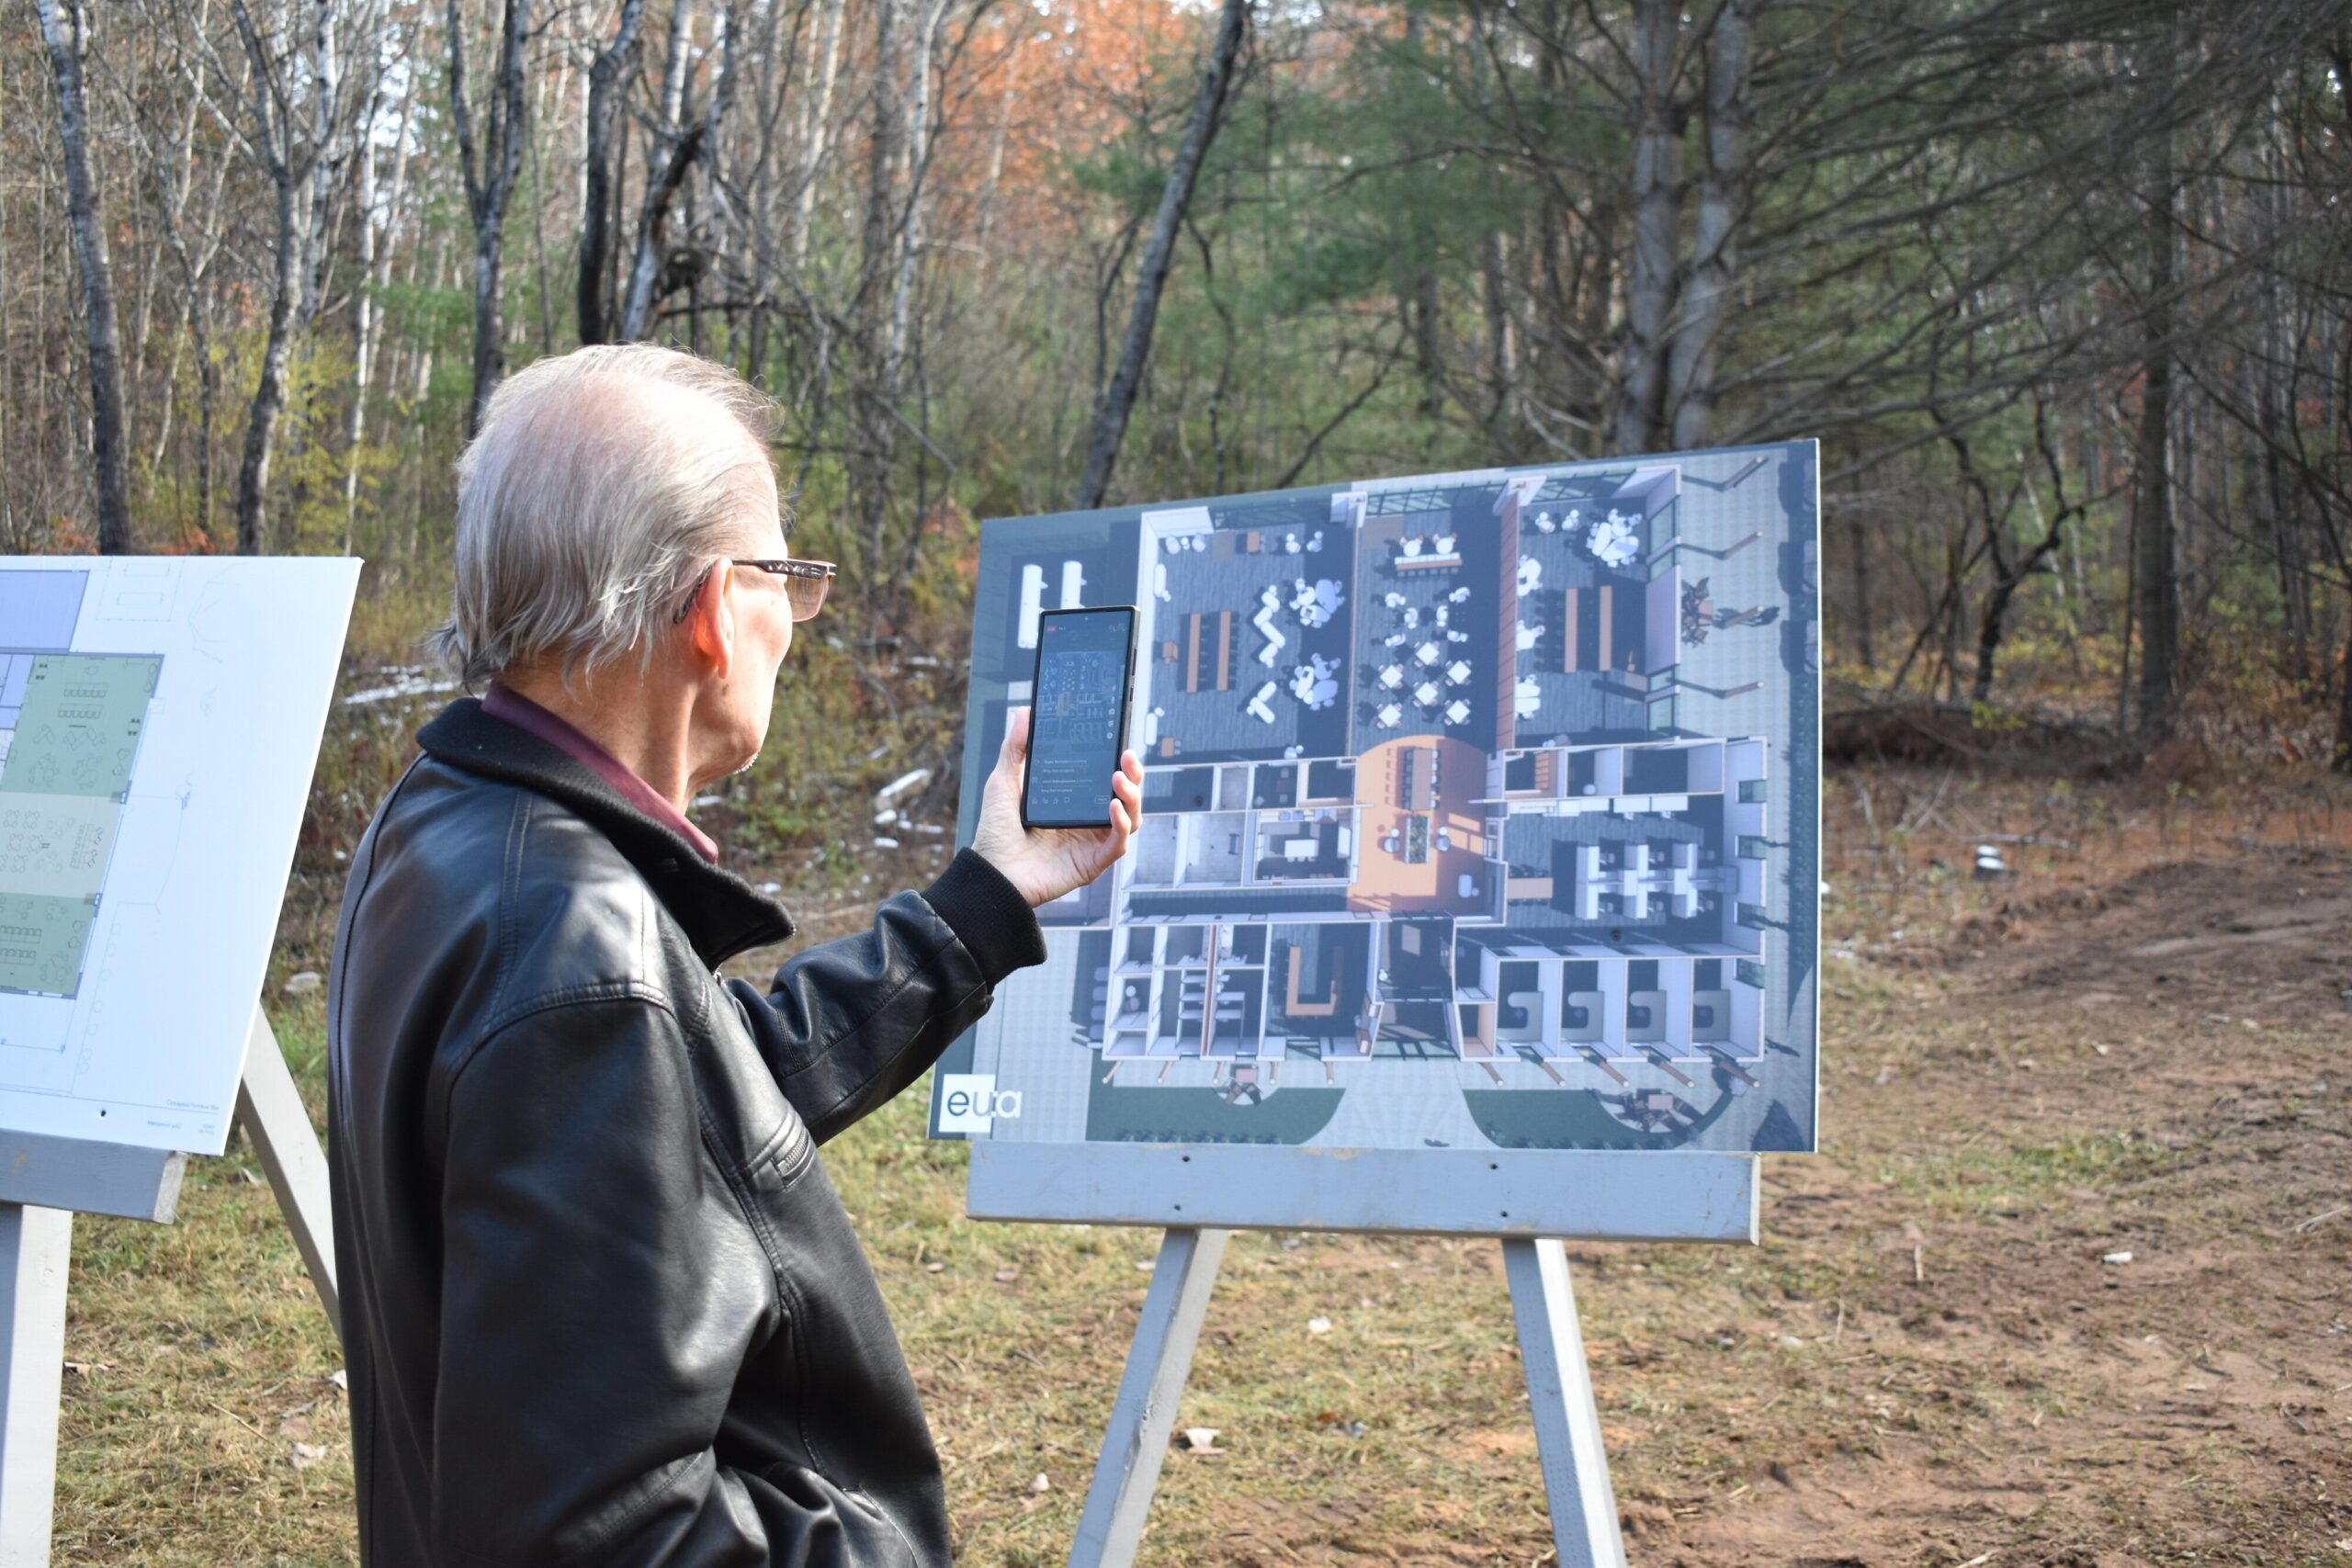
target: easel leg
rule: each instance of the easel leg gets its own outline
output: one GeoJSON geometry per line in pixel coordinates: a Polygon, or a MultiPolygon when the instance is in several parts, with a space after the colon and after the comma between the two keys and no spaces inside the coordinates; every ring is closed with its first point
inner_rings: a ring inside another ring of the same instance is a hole
{"type": "Polygon", "coordinates": [[[1133,1562],[1216,1276],[1230,1232],[1219,1229],[1172,1229],[1166,1232],[1069,1561],[1070,1568],[1126,1568],[1133,1562]]]}
{"type": "Polygon", "coordinates": [[[1560,1568],[1624,1568],[1626,1557],[1566,1261],[1559,1240],[1507,1238],[1502,1243],[1560,1568]]]}
{"type": "Polygon", "coordinates": [[[335,1275],[328,1168],[314,1127],[262,1010],[255,1007],[236,1108],[236,1122],[245,1129],[298,1246],[329,1321],[340,1338],[339,1295],[335,1275]]]}
{"type": "Polygon", "coordinates": [[[49,1564],[73,1213],[67,1211],[0,1204],[0,1568],[45,1568],[49,1564]]]}

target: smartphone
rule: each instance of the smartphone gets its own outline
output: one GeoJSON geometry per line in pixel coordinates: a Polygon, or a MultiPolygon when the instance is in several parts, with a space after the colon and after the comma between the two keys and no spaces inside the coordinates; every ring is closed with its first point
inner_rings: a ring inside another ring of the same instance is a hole
{"type": "Polygon", "coordinates": [[[1105,828],[1111,823],[1112,789],[1128,726],[1136,649],[1137,609],[1130,605],[1043,611],[1039,618],[1029,750],[1020,807],[1024,828],[1105,828]]]}

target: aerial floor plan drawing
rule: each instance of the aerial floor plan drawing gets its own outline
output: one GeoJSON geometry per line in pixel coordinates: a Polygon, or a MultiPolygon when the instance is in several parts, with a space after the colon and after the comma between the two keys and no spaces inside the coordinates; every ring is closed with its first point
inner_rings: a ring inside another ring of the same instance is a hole
{"type": "Polygon", "coordinates": [[[68,998],[75,995],[141,736],[162,662],[153,657],[66,652],[86,586],[83,573],[0,573],[0,990],[68,998]]]}
{"type": "Polygon", "coordinates": [[[1135,603],[1141,619],[1131,744],[1145,761],[1145,818],[1128,856],[1100,882],[1044,910],[1053,959],[1012,979],[948,1069],[988,1080],[993,1139],[1275,1142],[1344,1146],[1810,1148],[1813,1144],[1818,792],[1815,461],[1810,444],[1341,486],[1329,490],[989,525],[983,536],[969,756],[989,757],[1007,708],[1027,700],[1037,612],[1064,604],[1135,603]]]}

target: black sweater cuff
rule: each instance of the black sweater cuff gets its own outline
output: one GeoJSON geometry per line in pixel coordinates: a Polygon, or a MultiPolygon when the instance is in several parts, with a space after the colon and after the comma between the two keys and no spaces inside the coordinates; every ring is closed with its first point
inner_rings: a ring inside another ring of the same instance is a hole
{"type": "Polygon", "coordinates": [[[991,988],[1016,969],[1043,963],[1047,955],[1042,928],[1028,902],[989,861],[969,848],[961,849],[922,896],[978,961],[991,988]]]}

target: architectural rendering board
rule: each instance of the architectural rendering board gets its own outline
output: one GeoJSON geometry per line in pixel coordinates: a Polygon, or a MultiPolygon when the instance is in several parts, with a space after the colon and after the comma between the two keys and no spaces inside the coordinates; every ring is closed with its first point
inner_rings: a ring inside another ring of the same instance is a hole
{"type": "Polygon", "coordinates": [[[0,1128],[215,1155],[223,1145],[356,585],[355,561],[0,558],[0,1128]]]}
{"type": "Polygon", "coordinates": [[[1805,444],[1385,480],[1191,503],[989,523],[982,531],[963,796],[965,839],[1009,708],[1028,701],[1038,611],[1068,604],[1135,602],[1143,615],[1130,743],[1145,761],[1145,819],[1126,858],[1093,886],[1044,909],[1050,959],[1007,980],[989,1015],[947,1054],[934,1085],[933,1131],[1006,1143],[1255,1143],[1340,1149],[1808,1150],[1815,1145],[1818,735],[1816,448],[1805,444]]]}

